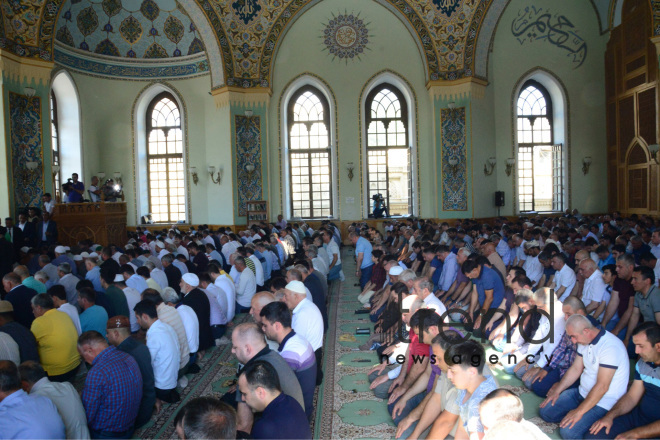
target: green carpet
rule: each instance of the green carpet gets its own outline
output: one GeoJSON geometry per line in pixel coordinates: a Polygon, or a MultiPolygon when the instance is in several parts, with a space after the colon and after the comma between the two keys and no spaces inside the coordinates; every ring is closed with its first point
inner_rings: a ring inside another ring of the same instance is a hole
{"type": "MultiPolygon", "coordinates": [[[[356,299],[360,288],[353,285],[358,281],[355,275],[354,247],[346,247],[342,254],[342,263],[346,281],[342,283],[337,295],[332,296],[329,310],[331,327],[326,335],[324,364],[325,380],[318,399],[317,414],[321,418],[314,431],[314,438],[362,438],[394,438],[396,428],[387,410],[387,401],[376,398],[370,390],[367,375],[368,370],[378,362],[375,352],[355,350],[367,340],[368,336],[355,335],[355,328],[374,328],[367,315],[357,315],[353,312],[362,306],[356,299]]],[[[500,386],[510,390],[520,396],[525,408],[525,418],[536,425],[552,438],[560,439],[557,425],[544,422],[539,416],[539,405],[543,400],[524,387],[521,381],[514,376],[508,375],[498,365],[491,368],[500,386]]]]}

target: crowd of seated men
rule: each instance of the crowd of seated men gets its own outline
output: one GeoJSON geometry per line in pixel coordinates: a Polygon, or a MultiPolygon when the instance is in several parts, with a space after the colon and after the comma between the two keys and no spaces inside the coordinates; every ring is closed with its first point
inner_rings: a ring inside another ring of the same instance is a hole
{"type": "MultiPolygon", "coordinates": [[[[326,221],[317,232],[304,223],[290,225],[281,216],[276,224],[255,226],[236,234],[225,228],[215,231],[205,227],[129,233],[126,243],[101,247],[86,239],[71,248],[57,244],[56,234],[29,244],[0,226],[0,265],[4,292],[0,304],[0,433],[7,438],[129,438],[166,405],[176,403],[207,352],[217,345],[232,343],[232,352],[240,364],[235,385],[220,399],[206,397],[190,401],[176,414],[176,431],[181,438],[311,438],[309,422],[315,413],[313,394],[322,379],[323,341],[328,325],[328,283],[344,279],[339,228],[326,221]],[[250,313],[249,322],[232,325],[236,313],[250,313]],[[78,378],[85,381],[80,393],[70,384],[78,378]]],[[[516,433],[533,438],[546,438],[544,433],[523,419],[520,399],[497,386],[493,368],[519,377],[527,388],[545,399],[538,408],[541,419],[558,424],[562,438],[652,438],[660,436],[660,380],[656,366],[660,361],[660,299],[658,288],[660,229],[652,218],[634,216],[623,219],[617,214],[590,218],[574,212],[563,216],[527,218],[511,222],[503,218],[482,226],[469,220],[448,224],[416,219],[386,222],[384,232],[361,223],[351,226],[348,237],[354,247],[360,301],[376,329],[361,349],[376,351],[381,362],[368,373],[374,395],[386,400],[399,438],[499,438],[516,433]]]]}
{"type": "MultiPolygon", "coordinates": [[[[0,303],[0,438],[132,438],[136,430],[145,427],[164,405],[179,403],[191,376],[201,371],[200,362],[214,346],[232,343],[232,351],[241,365],[236,384],[221,401],[213,399],[180,412],[177,423],[186,428],[178,431],[182,438],[199,438],[190,431],[203,408],[222,408],[245,438],[311,438],[309,422],[314,414],[314,390],[321,382],[324,333],[327,329],[328,283],[342,278],[339,229],[328,221],[316,232],[303,223],[290,225],[281,218],[276,224],[255,226],[235,234],[230,229],[211,230],[205,226],[182,231],[174,227],[153,233],[143,228],[129,233],[125,243],[103,247],[85,239],[70,247],[58,244],[55,221],[48,218],[49,223],[47,240],[25,240],[25,235],[15,234],[10,218],[0,229],[0,276],[3,288],[0,303]],[[236,314],[249,312],[253,319],[239,326],[232,323],[236,314]],[[230,339],[225,334],[228,326],[233,327],[230,339]]],[[[44,218],[50,214],[44,205],[44,218]]]]}
{"type": "MultiPolygon", "coordinates": [[[[537,410],[544,421],[558,424],[561,438],[657,438],[660,434],[660,287],[660,222],[645,216],[622,217],[618,214],[594,217],[582,216],[576,211],[561,216],[528,218],[511,221],[501,217],[486,225],[469,220],[457,221],[455,225],[415,219],[386,221],[384,233],[365,224],[354,224],[349,235],[354,244],[361,289],[358,298],[376,329],[361,349],[376,351],[381,362],[369,371],[370,387],[376,397],[385,399],[397,429],[396,438],[503,438],[510,435],[511,421],[501,422],[507,429],[484,422],[483,407],[489,395],[499,388],[490,371],[495,368],[521,379],[525,387],[544,399],[537,410]]],[[[537,439],[547,436],[525,424],[515,426],[515,431],[537,439]]]]}

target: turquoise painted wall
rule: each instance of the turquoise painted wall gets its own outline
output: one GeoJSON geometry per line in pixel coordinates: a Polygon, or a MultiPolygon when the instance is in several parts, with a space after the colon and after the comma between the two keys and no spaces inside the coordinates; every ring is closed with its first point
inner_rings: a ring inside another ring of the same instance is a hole
{"type": "MultiPolygon", "coordinates": [[[[216,108],[213,97],[209,93],[209,76],[194,78],[164,82],[174,89],[184,102],[187,121],[188,157],[187,166],[197,166],[199,184],[194,186],[190,173],[186,171],[187,185],[190,195],[189,222],[228,225],[234,224],[232,188],[232,170],[230,112],[228,107],[216,108]],[[224,172],[222,183],[218,185],[212,183],[207,171],[209,165],[215,166],[217,171],[222,165],[224,172]]],[[[84,167],[86,176],[92,176],[103,170],[108,177],[115,171],[121,171],[128,210],[128,225],[135,225],[139,216],[147,212],[138,212],[135,197],[135,177],[133,173],[134,129],[132,114],[136,99],[152,83],[144,81],[122,81],[99,78],[72,72],[72,76],[80,94],[84,149],[84,167]]]]}
{"type": "MultiPolygon", "coordinates": [[[[489,88],[482,105],[474,108],[474,120],[484,121],[485,131],[474,129],[474,144],[488,146],[488,151],[494,151],[498,161],[494,179],[485,178],[479,170],[480,163],[475,163],[475,190],[487,182],[506,193],[506,206],[502,211],[503,215],[514,215],[513,199],[514,195],[513,173],[511,177],[505,175],[505,160],[513,155],[513,92],[516,86],[525,75],[535,70],[542,69],[552,74],[565,86],[565,94],[569,109],[568,119],[569,135],[567,146],[569,150],[569,183],[570,207],[589,213],[606,212],[608,199],[604,196],[607,175],[606,166],[604,73],[604,54],[609,34],[601,35],[596,13],[589,0],[575,0],[558,2],[554,0],[512,0],[506,8],[499,22],[492,46],[489,62],[489,88]],[[566,17],[574,26],[574,31],[587,43],[587,55],[579,68],[567,51],[546,41],[540,40],[521,44],[512,33],[512,24],[521,10],[530,6],[544,9],[566,17]],[[588,176],[582,174],[582,159],[589,155],[593,161],[588,176]]],[[[492,215],[497,212],[492,200],[492,190],[487,195],[491,200],[475,206],[475,217],[492,215]]]]}
{"type": "Polygon", "coordinates": [[[363,219],[363,205],[370,202],[363,199],[362,181],[360,177],[362,155],[360,149],[361,142],[360,99],[362,91],[372,77],[385,70],[393,71],[406,80],[415,95],[417,114],[415,132],[417,143],[420,189],[418,193],[420,214],[427,217],[436,216],[436,189],[426,183],[435,179],[435,143],[433,139],[433,107],[427,90],[423,59],[415,41],[401,19],[383,6],[371,0],[335,0],[317,3],[295,21],[280,43],[275,58],[273,78],[273,92],[268,111],[268,145],[270,157],[270,210],[273,217],[282,212],[283,190],[280,156],[284,156],[282,140],[280,101],[286,86],[302,74],[307,72],[319,77],[328,85],[337,103],[337,120],[338,192],[339,206],[335,208],[335,215],[344,220],[363,219]],[[359,15],[369,29],[369,40],[368,47],[358,60],[346,61],[332,58],[324,44],[322,36],[326,25],[334,16],[346,13],[359,15]],[[355,177],[350,182],[346,166],[353,162],[355,177]]]}

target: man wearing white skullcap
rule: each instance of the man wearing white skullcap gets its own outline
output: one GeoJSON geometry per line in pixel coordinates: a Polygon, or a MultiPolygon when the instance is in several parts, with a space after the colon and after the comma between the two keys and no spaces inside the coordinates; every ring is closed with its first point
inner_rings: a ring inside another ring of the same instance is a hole
{"type": "Polygon", "coordinates": [[[196,313],[199,323],[199,345],[198,356],[203,357],[206,350],[215,344],[210,325],[210,305],[208,297],[203,291],[198,288],[199,284],[199,278],[194,273],[187,273],[183,275],[180,283],[181,293],[183,295],[182,304],[189,306],[196,313]]]}

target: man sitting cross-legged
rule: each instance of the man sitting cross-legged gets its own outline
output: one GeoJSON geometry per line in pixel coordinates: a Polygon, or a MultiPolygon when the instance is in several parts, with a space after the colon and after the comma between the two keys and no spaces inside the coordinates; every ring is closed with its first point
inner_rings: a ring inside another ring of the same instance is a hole
{"type": "Polygon", "coordinates": [[[484,397],[497,388],[497,384],[492,376],[488,377],[483,375],[486,358],[484,348],[477,341],[469,340],[460,344],[451,346],[445,353],[445,360],[448,365],[448,377],[458,390],[457,396],[460,418],[455,437],[456,440],[468,439],[475,440],[483,437],[484,428],[479,415],[479,404],[484,397]]]}
{"type": "Polygon", "coordinates": [[[317,366],[314,351],[310,343],[291,328],[292,315],[285,304],[279,301],[275,301],[268,304],[261,309],[260,316],[263,329],[268,339],[275,341],[279,344],[277,350],[294,372],[301,386],[305,403],[305,412],[311,421],[314,411],[313,400],[316,383],[317,366]]]}
{"type": "Polygon", "coordinates": [[[242,404],[247,406],[251,411],[261,413],[261,417],[255,422],[251,430],[252,437],[256,439],[311,439],[312,437],[307,418],[300,404],[292,397],[284,393],[279,380],[280,374],[271,363],[265,360],[257,360],[245,366],[239,375],[238,386],[242,399],[242,404]]]}
{"type": "Polygon", "coordinates": [[[593,424],[586,438],[657,438],[660,434],[660,372],[657,366],[660,362],[660,325],[653,322],[645,322],[633,330],[632,338],[636,352],[640,357],[636,365],[635,378],[632,385],[628,391],[605,416],[593,424]]]}
{"type": "MultiPolygon", "coordinates": [[[[276,352],[269,349],[265,341],[265,335],[256,323],[244,323],[237,326],[232,333],[232,352],[243,366],[239,373],[259,360],[266,361],[272,365],[278,373],[282,391],[293,398],[300,404],[301,410],[304,406],[304,401],[300,385],[294,373],[283,358],[276,352]]],[[[254,420],[250,408],[245,404],[239,389],[234,389],[225,394],[222,398],[223,401],[237,408],[237,428],[242,431],[250,432],[254,420]]]]}
{"type": "Polygon", "coordinates": [[[540,416],[547,422],[560,423],[560,435],[565,439],[581,439],[595,422],[604,416],[626,392],[629,375],[629,362],[621,362],[627,358],[626,348],[618,338],[603,329],[596,328],[585,316],[573,315],[566,321],[566,332],[578,345],[578,356],[561,380],[550,389],[547,398],[541,405],[540,416]],[[568,389],[579,377],[580,385],[578,389],[568,389]]]}
{"type": "MultiPolygon", "coordinates": [[[[405,361],[411,349],[410,345],[414,343],[413,352],[415,355],[419,342],[417,336],[414,336],[414,331],[407,335],[402,335],[409,341],[390,346],[383,353],[384,356],[388,356],[387,360],[379,365],[371,369],[368,373],[368,378],[371,383],[370,388],[374,393],[377,398],[386,399],[396,386],[394,383],[398,378],[402,369],[398,362],[402,359],[405,361]]],[[[412,315],[423,306],[423,301],[414,295],[409,295],[402,301],[402,309],[409,311],[402,314],[402,320],[407,326],[412,315]]],[[[418,375],[423,371],[418,364],[415,369],[418,375]]],[[[428,355],[428,346],[425,351],[428,355]]],[[[408,365],[412,365],[412,360],[408,365]]]]}

